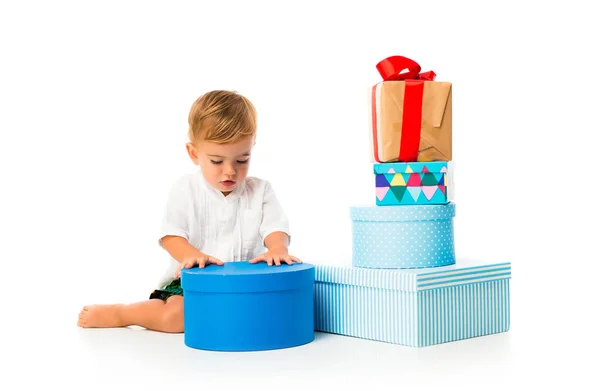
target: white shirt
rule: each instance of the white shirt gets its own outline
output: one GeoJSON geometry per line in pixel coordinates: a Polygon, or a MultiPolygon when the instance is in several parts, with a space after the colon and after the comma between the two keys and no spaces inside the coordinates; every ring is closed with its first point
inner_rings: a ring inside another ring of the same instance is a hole
{"type": "MultiPolygon", "coordinates": [[[[164,236],[173,235],[182,237],[205,254],[219,259],[224,262],[247,261],[265,252],[264,239],[273,232],[280,231],[290,235],[288,219],[277,198],[269,182],[255,177],[248,177],[226,196],[206,182],[201,171],[185,175],[171,188],[159,233],[159,246],[164,236]]],[[[159,288],[171,282],[179,265],[178,261],[169,256],[170,264],[159,282],[159,288]]]]}

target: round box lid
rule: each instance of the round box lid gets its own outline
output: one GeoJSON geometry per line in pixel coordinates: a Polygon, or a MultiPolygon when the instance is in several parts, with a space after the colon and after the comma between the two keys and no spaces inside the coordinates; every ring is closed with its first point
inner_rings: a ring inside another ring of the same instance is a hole
{"type": "Polygon", "coordinates": [[[448,203],[440,205],[403,205],[381,206],[374,205],[364,206],[355,206],[350,208],[350,212],[351,220],[356,221],[394,221],[401,222],[420,221],[443,220],[450,219],[455,217],[456,207],[452,201],[448,203]]]}
{"type": "Polygon", "coordinates": [[[243,262],[226,262],[221,266],[211,264],[202,268],[196,267],[189,269],[181,269],[181,283],[184,291],[232,293],[292,290],[304,287],[312,288],[314,281],[314,266],[306,263],[288,265],[286,264],[269,266],[265,261],[254,264],[245,261],[243,262]]]}

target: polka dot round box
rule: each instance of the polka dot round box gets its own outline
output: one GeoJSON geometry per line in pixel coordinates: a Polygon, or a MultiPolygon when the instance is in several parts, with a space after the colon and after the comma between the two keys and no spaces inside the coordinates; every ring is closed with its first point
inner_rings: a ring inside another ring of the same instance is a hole
{"type": "Polygon", "coordinates": [[[439,161],[439,162],[388,163],[374,164],[373,169],[375,177],[376,193],[376,205],[419,205],[444,204],[453,201],[453,167],[452,162],[439,161]]]}
{"type": "Polygon", "coordinates": [[[352,266],[368,268],[420,268],[444,266],[455,264],[454,228],[455,204],[451,202],[443,205],[383,206],[361,206],[351,207],[352,233],[352,266]]]}
{"type": "Polygon", "coordinates": [[[306,344],[314,340],[314,266],[305,263],[292,265],[270,266],[263,262],[255,264],[247,262],[226,262],[223,266],[211,265],[204,268],[182,269],[182,285],[184,296],[184,342],[189,347],[205,350],[222,351],[255,351],[288,348],[306,344]]]}

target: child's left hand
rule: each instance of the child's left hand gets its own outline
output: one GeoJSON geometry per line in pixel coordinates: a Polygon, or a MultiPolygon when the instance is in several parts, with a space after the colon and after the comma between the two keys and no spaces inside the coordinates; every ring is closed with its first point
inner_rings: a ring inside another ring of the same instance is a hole
{"type": "Polygon", "coordinates": [[[274,263],[276,266],[280,266],[282,261],[292,266],[293,262],[302,263],[302,261],[296,257],[292,256],[288,254],[287,248],[274,248],[256,257],[248,262],[252,264],[262,261],[267,262],[268,266],[272,266],[274,263]]]}

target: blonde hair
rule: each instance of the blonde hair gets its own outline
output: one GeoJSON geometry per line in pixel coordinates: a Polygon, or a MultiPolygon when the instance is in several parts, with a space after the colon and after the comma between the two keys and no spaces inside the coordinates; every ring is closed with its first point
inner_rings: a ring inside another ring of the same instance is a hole
{"type": "Polygon", "coordinates": [[[257,125],[256,110],[250,100],[235,91],[215,90],[206,93],[199,97],[191,107],[188,118],[188,139],[194,144],[202,140],[223,144],[236,141],[243,137],[250,136],[255,137],[257,125]]]}

